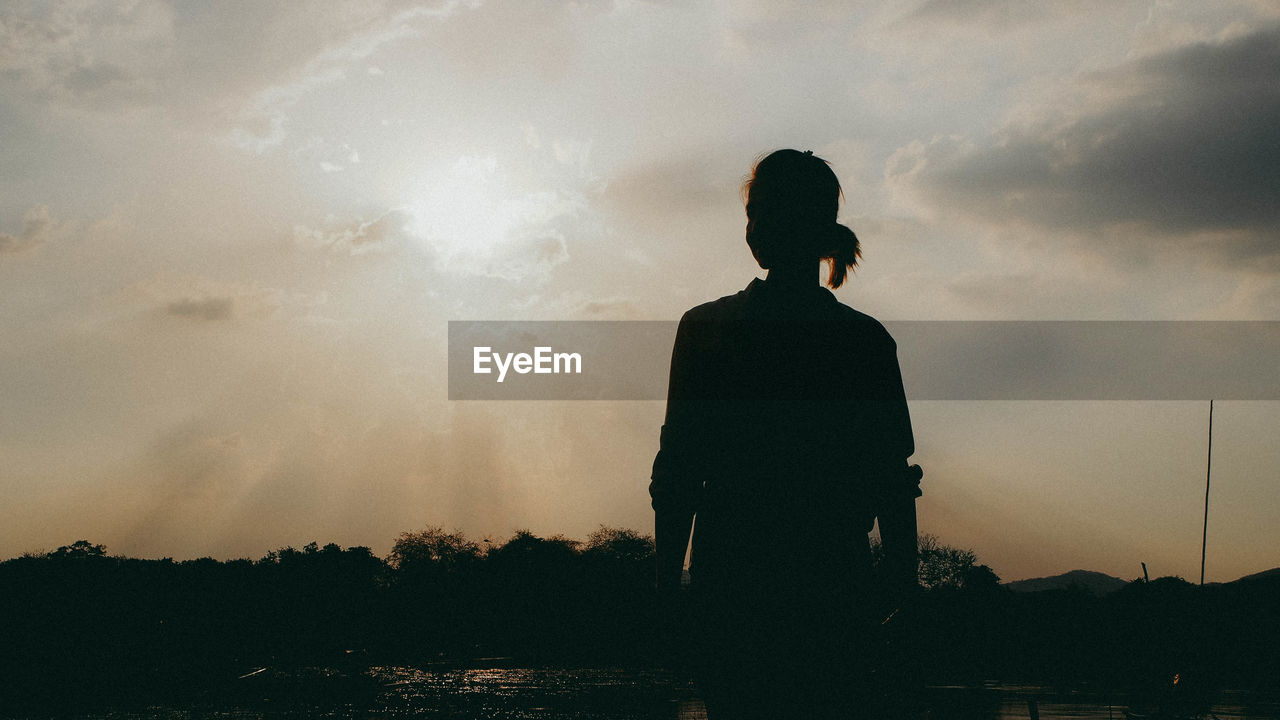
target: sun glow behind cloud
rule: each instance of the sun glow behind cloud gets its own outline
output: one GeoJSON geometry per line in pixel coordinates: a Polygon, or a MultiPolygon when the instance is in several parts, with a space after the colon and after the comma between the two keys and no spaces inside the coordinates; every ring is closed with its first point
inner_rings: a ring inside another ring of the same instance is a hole
{"type": "Polygon", "coordinates": [[[444,171],[426,174],[411,185],[407,193],[408,203],[405,207],[412,217],[410,227],[414,234],[430,242],[446,261],[490,255],[507,241],[511,233],[522,222],[518,206],[511,202],[513,193],[508,180],[498,169],[496,157],[463,156],[444,171]]]}
{"type": "Polygon", "coordinates": [[[531,190],[518,183],[494,156],[462,156],[442,171],[426,173],[410,185],[404,209],[411,218],[407,225],[409,233],[431,248],[439,269],[458,275],[485,275],[517,279],[559,264],[567,259],[566,238],[560,224],[583,210],[582,200],[554,190],[531,190]]]}

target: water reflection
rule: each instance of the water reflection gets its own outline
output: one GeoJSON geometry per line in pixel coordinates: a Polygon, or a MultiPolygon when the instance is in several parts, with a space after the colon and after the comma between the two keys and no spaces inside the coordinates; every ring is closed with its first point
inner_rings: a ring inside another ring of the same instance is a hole
{"type": "MultiPolygon", "coordinates": [[[[628,720],[705,720],[706,714],[695,687],[665,671],[612,668],[577,669],[557,668],[502,668],[472,669],[380,667],[372,671],[387,687],[379,714],[391,717],[508,718],[512,720],[535,720],[554,718],[628,720]]],[[[1082,692],[1061,692],[1039,687],[990,684],[977,687],[941,686],[928,688],[914,708],[904,708],[903,717],[924,720],[1030,720],[1033,702],[1039,719],[1123,720],[1126,699],[1082,692]]],[[[1280,720],[1280,698],[1225,692],[1212,711],[1221,720],[1280,720]]]]}
{"type": "Polygon", "coordinates": [[[386,686],[379,713],[394,717],[489,718],[508,718],[512,720],[532,720],[559,718],[638,720],[684,717],[705,717],[691,687],[664,671],[614,668],[434,668],[378,667],[371,671],[386,686]]]}

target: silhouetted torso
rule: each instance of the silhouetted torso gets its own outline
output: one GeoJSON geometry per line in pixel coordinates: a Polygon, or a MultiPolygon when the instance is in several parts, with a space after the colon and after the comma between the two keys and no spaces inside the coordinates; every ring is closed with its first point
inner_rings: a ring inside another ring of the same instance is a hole
{"type": "Polygon", "coordinates": [[[694,308],[683,316],[673,353],[667,412],[650,488],[655,510],[696,515],[690,571],[699,606],[706,674],[750,689],[808,678],[831,684],[830,673],[852,672],[867,623],[870,556],[867,538],[888,478],[899,477],[914,446],[893,340],[879,322],[838,302],[825,287],[779,288],[757,279],[741,292],[694,308]]]}

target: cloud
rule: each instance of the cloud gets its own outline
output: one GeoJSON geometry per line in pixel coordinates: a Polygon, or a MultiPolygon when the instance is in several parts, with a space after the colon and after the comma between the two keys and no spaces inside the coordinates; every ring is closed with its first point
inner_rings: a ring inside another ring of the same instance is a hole
{"type": "Polygon", "coordinates": [[[446,60],[448,69],[466,76],[468,80],[481,83],[521,76],[542,80],[558,79],[569,71],[578,52],[584,24],[593,16],[608,11],[605,3],[566,4],[562,3],[475,3],[468,12],[455,14],[447,30],[434,32],[429,38],[430,45],[446,60]],[[484,42],[476,42],[476,38],[484,38],[484,42]]]}
{"type": "Polygon", "coordinates": [[[403,210],[392,209],[372,220],[358,220],[345,224],[337,224],[320,230],[300,224],[294,226],[293,241],[301,247],[323,247],[358,254],[372,251],[376,248],[386,249],[403,241],[409,237],[406,227],[412,220],[411,216],[403,210]]]}
{"type": "Polygon", "coordinates": [[[1097,0],[1078,0],[1039,6],[1015,0],[928,0],[897,22],[903,26],[921,23],[934,23],[979,25],[991,30],[1002,31],[1024,25],[1039,23],[1065,14],[1086,13],[1095,8],[1104,8],[1108,3],[1097,0]]]}
{"type": "Polygon", "coordinates": [[[297,71],[282,78],[280,82],[261,89],[241,109],[229,138],[242,149],[261,154],[279,145],[287,135],[287,126],[291,110],[307,95],[346,78],[348,69],[369,57],[386,44],[417,35],[419,31],[414,24],[423,18],[442,19],[453,14],[461,4],[452,0],[437,7],[414,7],[388,15],[360,13],[352,20],[360,25],[359,29],[320,49],[297,71]]]}
{"type": "Polygon", "coordinates": [[[24,215],[21,231],[16,235],[0,232],[0,256],[8,254],[14,254],[35,248],[45,242],[51,230],[55,223],[51,217],[47,206],[41,205],[30,208],[24,215]]]}
{"type": "Polygon", "coordinates": [[[580,315],[593,319],[609,320],[624,319],[643,319],[645,315],[645,309],[633,299],[628,297],[616,296],[586,301],[580,304],[580,315]]]}
{"type": "Polygon", "coordinates": [[[150,274],[126,285],[112,295],[113,302],[144,315],[157,314],[162,317],[198,323],[208,323],[247,319],[260,320],[270,317],[282,310],[309,312],[327,301],[323,293],[312,294],[263,286],[256,283],[228,281],[197,274],[173,272],[165,270],[150,274]]]}
{"type": "Polygon", "coordinates": [[[567,240],[564,234],[553,228],[530,228],[520,232],[478,265],[471,268],[474,273],[491,277],[517,280],[543,273],[567,261],[569,257],[567,240]]]}
{"type": "Polygon", "coordinates": [[[1280,270],[1280,205],[1275,202],[1280,183],[1280,87],[1280,26],[1220,41],[1198,43],[1135,59],[1115,68],[1085,75],[1057,102],[1038,108],[1032,120],[1008,124],[989,138],[941,137],[900,148],[886,164],[886,181],[923,212],[971,219],[993,224],[1023,223],[1046,229],[1086,234],[1125,229],[1140,243],[1142,238],[1197,237],[1201,250],[1223,263],[1252,264],[1280,270]]]}
{"type": "Polygon", "coordinates": [[[199,299],[191,298],[185,298],[168,303],[165,307],[167,313],[179,317],[209,321],[223,320],[231,317],[233,309],[233,299],[229,297],[199,299]]]}
{"type": "Polygon", "coordinates": [[[711,209],[732,208],[735,213],[740,211],[740,186],[750,165],[741,158],[717,158],[666,158],[622,171],[611,177],[601,196],[602,207],[623,227],[633,228],[653,237],[668,236],[689,225],[690,219],[704,214],[711,209]]]}
{"type": "Polygon", "coordinates": [[[26,95],[63,101],[80,106],[99,107],[154,99],[171,64],[174,47],[173,15],[167,6],[157,3],[80,2],[76,3],[8,3],[0,6],[0,82],[26,95]]]}

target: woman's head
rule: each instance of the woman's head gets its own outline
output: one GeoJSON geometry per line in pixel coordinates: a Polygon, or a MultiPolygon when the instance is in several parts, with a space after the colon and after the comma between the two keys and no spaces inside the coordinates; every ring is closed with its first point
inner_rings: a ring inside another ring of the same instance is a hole
{"type": "Polygon", "coordinates": [[[823,260],[832,262],[828,283],[834,289],[845,281],[848,270],[855,267],[860,254],[859,241],[851,229],[835,222],[842,194],[839,182],[828,163],[812,153],[786,149],[773,152],[757,162],[744,186],[747,218],[746,239],[759,265],[764,269],[823,260]]]}

